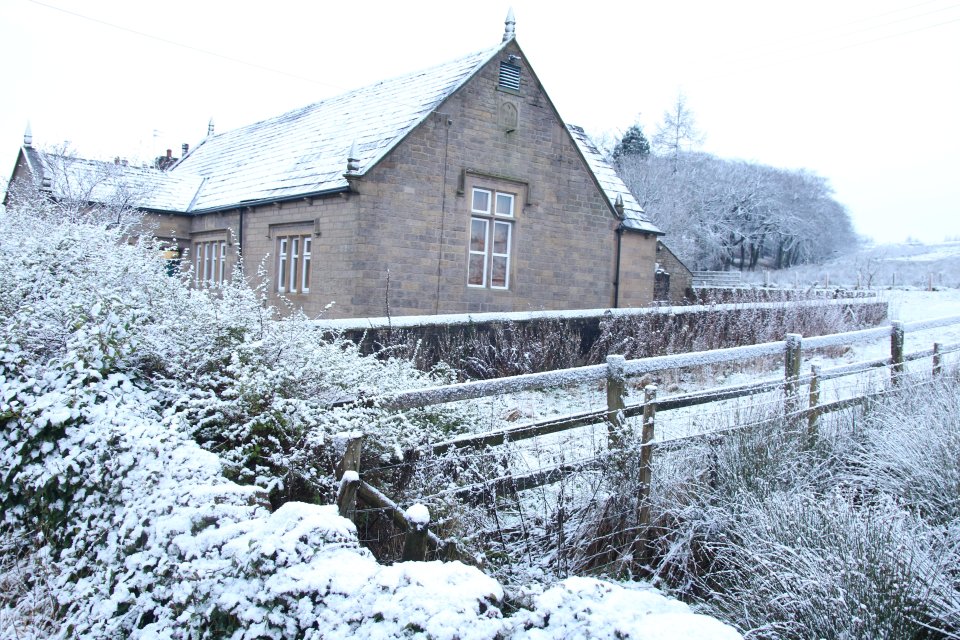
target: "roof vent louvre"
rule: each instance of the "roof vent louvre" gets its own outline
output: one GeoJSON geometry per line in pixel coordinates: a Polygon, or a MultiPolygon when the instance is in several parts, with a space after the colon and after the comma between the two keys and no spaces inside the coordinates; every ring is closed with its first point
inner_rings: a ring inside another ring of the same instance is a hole
{"type": "Polygon", "coordinates": [[[520,91],[520,67],[514,63],[505,61],[500,63],[499,86],[509,90],[516,91],[520,91]]]}

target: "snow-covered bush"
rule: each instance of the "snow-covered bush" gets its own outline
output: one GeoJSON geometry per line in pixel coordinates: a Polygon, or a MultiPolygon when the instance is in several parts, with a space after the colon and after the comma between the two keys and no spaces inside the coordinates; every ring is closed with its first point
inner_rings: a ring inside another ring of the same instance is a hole
{"type": "MultiPolygon", "coordinates": [[[[375,459],[393,457],[406,448],[466,428],[463,411],[431,411],[400,418],[372,408],[328,410],[334,397],[367,389],[382,391],[436,383],[404,362],[382,362],[361,355],[349,343],[319,341],[302,320],[278,321],[240,276],[220,288],[189,288],[189,274],[171,276],[154,239],[136,235],[136,217],[117,219],[36,198],[19,197],[0,219],[0,360],[0,537],[2,541],[1,618],[16,630],[25,617],[69,637],[124,637],[136,630],[183,628],[182,637],[247,625],[251,609],[222,605],[221,594],[271,576],[263,558],[239,561],[234,538],[264,524],[269,496],[275,509],[292,496],[328,497],[336,455],[334,433],[358,429],[369,435],[368,451],[375,459]],[[56,593],[53,610],[37,611],[26,605],[48,592],[56,593]],[[223,459],[199,447],[195,437],[223,459]]],[[[375,566],[373,559],[359,550],[351,525],[337,518],[304,528],[302,542],[307,550],[332,542],[375,566]]],[[[314,552],[297,549],[300,556],[285,555],[283,561],[301,573],[314,552]]],[[[282,629],[292,623],[281,614],[263,627],[282,629]]]]}
{"type": "Polygon", "coordinates": [[[377,465],[423,442],[463,431],[475,417],[468,409],[438,408],[398,415],[353,406],[329,412],[332,402],[346,396],[433,385],[448,379],[422,373],[403,360],[382,361],[360,354],[354,344],[335,338],[322,340],[297,313],[280,323],[259,289],[250,287],[240,273],[222,286],[194,288],[186,286],[190,274],[171,278],[153,236],[137,235],[140,221],[126,214],[127,225],[103,224],[99,216],[27,195],[13,202],[4,221],[2,279],[5,285],[0,304],[8,344],[16,344],[31,363],[60,354],[68,361],[82,358],[103,373],[116,370],[131,373],[155,389],[165,413],[180,413],[194,438],[221,456],[232,479],[256,483],[270,492],[274,507],[291,498],[316,500],[330,497],[335,450],[331,437],[338,432],[359,430],[367,434],[366,461],[377,465]],[[90,344],[103,352],[86,357],[67,343],[89,333],[90,344]]]}

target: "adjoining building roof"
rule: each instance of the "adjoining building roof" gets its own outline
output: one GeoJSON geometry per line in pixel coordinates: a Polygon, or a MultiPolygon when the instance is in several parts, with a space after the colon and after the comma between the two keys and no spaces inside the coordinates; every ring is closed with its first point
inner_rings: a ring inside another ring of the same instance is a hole
{"type": "Polygon", "coordinates": [[[125,204],[149,210],[178,213],[188,211],[204,182],[202,177],[186,174],[174,175],[154,168],[130,166],[120,162],[106,162],[75,157],[56,152],[41,151],[25,145],[22,151],[39,186],[58,199],[89,202],[125,204]]]}
{"type": "Polygon", "coordinates": [[[381,82],[222,134],[208,137],[186,155],[170,172],[175,175],[188,173],[208,179],[191,211],[200,212],[255,202],[271,201],[349,188],[344,174],[353,143],[359,176],[373,166],[443,101],[470,78],[503,47],[505,43],[432,68],[381,82]]]}
{"type": "Polygon", "coordinates": [[[618,196],[623,205],[623,227],[630,230],[662,235],[664,233],[650,221],[643,209],[612,166],[602,155],[581,127],[568,124],[567,127],[589,166],[609,200],[612,207],[618,202],[618,196]]]}

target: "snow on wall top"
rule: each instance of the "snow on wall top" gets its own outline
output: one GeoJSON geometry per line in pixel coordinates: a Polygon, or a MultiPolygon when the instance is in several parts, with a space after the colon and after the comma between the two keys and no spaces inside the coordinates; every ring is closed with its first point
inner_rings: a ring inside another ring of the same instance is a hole
{"type": "Polygon", "coordinates": [[[208,178],[192,210],[198,212],[249,203],[275,200],[347,188],[346,172],[348,155],[354,142],[360,175],[373,166],[407,133],[506,45],[502,44],[426,70],[387,80],[228,132],[206,138],[170,171],[176,175],[191,174],[208,178]]]}
{"type": "Polygon", "coordinates": [[[622,199],[624,210],[623,226],[628,229],[649,233],[664,234],[649,219],[640,205],[611,165],[605,159],[581,127],[568,123],[567,127],[589,166],[609,199],[612,207],[615,203],[619,195],[622,199]]]}
{"type": "Polygon", "coordinates": [[[56,198],[90,202],[126,204],[157,211],[185,212],[203,184],[202,177],[187,174],[175,175],[154,168],[132,166],[116,163],[85,159],[41,151],[31,148],[23,148],[33,169],[40,168],[40,174],[34,177],[56,198]]]}

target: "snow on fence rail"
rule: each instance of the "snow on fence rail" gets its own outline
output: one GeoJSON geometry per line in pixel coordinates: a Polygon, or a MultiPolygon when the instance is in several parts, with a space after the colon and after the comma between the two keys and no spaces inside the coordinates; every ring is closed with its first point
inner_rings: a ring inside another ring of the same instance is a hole
{"type": "MultiPolygon", "coordinates": [[[[652,456],[655,448],[715,436],[749,426],[739,425],[715,431],[655,441],[655,426],[658,413],[784,389],[782,402],[787,416],[807,421],[810,435],[815,433],[820,416],[871,400],[884,392],[867,393],[826,403],[820,403],[820,385],[823,381],[862,373],[876,368],[889,367],[892,385],[898,384],[906,362],[933,357],[932,374],[941,374],[943,354],[960,351],[960,343],[934,343],[933,348],[904,353],[904,334],[960,324],[960,315],[909,323],[893,322],[891,326],[803,339],[799,334],[788,334],[785,340],[741,347],[630,360],[620,356],[609,356],[606,364],[427,388],[356,401],[398,411],[439,404],[547,388],[605,381],[607,402],[603,409],[567,415],[429,444],[418,450],[406,452],[404,464],[411,465],[423,458],[442,455],[452,450],[479,450],[605,422],[607,434],[607,450],[604,454],[542,468],[530,473],[487,479],[481,483],[445,492],[467,501],[479,494],[500,496],[554,483],[573,473],[594,468],[623,448],[628,417],[643,416],[640,447],[642,483],[640,500],[649,499],[652,456]],[[656,385],[646,385],[642,402],[630,404],[626,400],[626,378],[657,372],[759,358],[782,355],[784,362],[784,376],[732,387],[720,387],[658,399],[656,385]],[[828,368],[813,367],[810,374],[800,374],[803,351],[869,342],[890,337],[890,356],[828,368]],[[801,408],[800,386],[809,386],[808,407],[801,408]]],[[[418,539],[405,544],[419,559],[428,547],[440,552],[442,557],[469,560],[424,527],[422,522],[412,523],[392,500],[359,479],[359,438],[352,439],[338,472],[342,485],[338,501],[342,515],[352,514],[357,495],[371,506],[386,512],[397,526],[418,539]]],[[[639,520],[642,527],[650,525],[648,508],[639,520]]]]}

